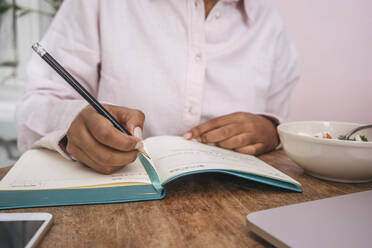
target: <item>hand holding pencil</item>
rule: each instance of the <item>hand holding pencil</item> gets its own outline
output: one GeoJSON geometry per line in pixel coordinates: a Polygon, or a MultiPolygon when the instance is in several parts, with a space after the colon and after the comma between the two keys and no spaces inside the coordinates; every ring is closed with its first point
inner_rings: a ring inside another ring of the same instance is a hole
{"type": "Polygon", "coordinates": [[[128,131],[134,135],[130,136],[120,131],[113,126],[111,122],[98,113],[94,108],[88,106],[80,112],[71,124],[67,133],[67,144],[66,149],[68,153],[81,162],[95,170],[101,173],[110,174],[135,160],[138,153],[138,149],[142,147],[142,129],[145,117],[141,111],[110,105],[103,105],[118,122],[125,126],[128,131]]]}
{"type": "Polygon", "coordinates": [[[67,133],[67,139],[66,150],[75,158],[95,170],[105,174],[109,174],[134,161],[137,157],[138,151],[148,156],[143,148],[142,140],[142,130],[145,117],[141,111],[117,106],[107,105],[103,106],[69,73],[38,43],[31,46],[35,52],[46,62],[73,88],[91,105],[80,112],[71,125],[67,133]]]}

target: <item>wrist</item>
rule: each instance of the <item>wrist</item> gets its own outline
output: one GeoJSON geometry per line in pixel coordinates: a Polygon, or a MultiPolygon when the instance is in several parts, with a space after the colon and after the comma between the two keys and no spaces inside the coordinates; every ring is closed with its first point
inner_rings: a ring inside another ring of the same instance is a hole
{"type": "Polygon", "coordinates": [[[280,145],[280,140],[279,135],[277,129],[277,127],[279,124],[276,119],[269,116],[263,115],[259,115],[264,119],[267,124],[267,128],[270,133],[271,133],[271,137],[272,143],[273,144],[270,150],[274,150],[276,148],[280,145]]]}
{"type": "Polygon", "coordinates": [[[76,159],[67,151],[67,147],[68,141],[67,135],[65,135],[59,142],[58,144],[59,146],[66,156],[68,156],[71,160],[76,161],[76,159]]]}

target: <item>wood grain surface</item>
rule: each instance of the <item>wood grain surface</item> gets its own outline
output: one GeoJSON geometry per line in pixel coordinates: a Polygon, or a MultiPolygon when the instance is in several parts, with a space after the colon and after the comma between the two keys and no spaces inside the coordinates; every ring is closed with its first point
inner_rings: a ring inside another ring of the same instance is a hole
{"type": "MultiPolygon", "coordinates": [[[[59,207],[33,208],[13,210],[4,210],[0,212],[48,212],[54,215],[54,225],[41,244],[41,247],[182,247],[271,247],[268,243],[249,232],[246,222],[246,215],[252,212],[286,205],[368,190],[372,189],[372,183],[354,184],[346,184],[323,181],[307,175],[281,151],[276,151],[259,157],[263,160],[299,181],[303,186],[303,193],[296,193],[253,182],[227,175],[214,174],[191,175],[169,183],[166,187],[167,197],[161,200],[114,204],[87,205],[59,207]]],[[[0,169],[0,179],[8,172],[9,168],[0,169]]]]}

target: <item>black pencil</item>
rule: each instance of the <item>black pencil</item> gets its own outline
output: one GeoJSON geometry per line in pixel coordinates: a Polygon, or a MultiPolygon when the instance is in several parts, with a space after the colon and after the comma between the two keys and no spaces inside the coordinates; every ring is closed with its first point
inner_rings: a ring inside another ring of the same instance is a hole
{"type": "MultiPolygon", "coordinates": [[[[106,118],[119,130],[127,135],[132,136],[132,134],[121,125],[102,105],[82,86],[76,79],[57,62],[38,42],[31,46],[33,50],[48,64],[72,87],[93,107],[96,111],[106,118]]],[[[138,150],[145,155],[149,157],[143,148],[139,148],[138,150]]]]}

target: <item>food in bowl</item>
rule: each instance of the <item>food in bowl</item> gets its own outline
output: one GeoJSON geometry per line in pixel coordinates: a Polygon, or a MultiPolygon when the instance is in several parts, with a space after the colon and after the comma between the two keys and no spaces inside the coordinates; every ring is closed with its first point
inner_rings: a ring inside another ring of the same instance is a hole
{"type": "MultiPolygon", "coordinates": [[[[368,142],[368,138],[366,136],[362,135],[357,135],[353,138],[343,139],[344,135],[339,135],[338,138],[340,140],[357,141],[359,141],[368,142]]],[[[327,132],[323,132],[323,133],[318,134],[313,137],[319,138],[334,139],[331,135],[331,134],[327,132]]]]}
{"type": "Polygon", "coordinates": [[[284,123],[278,126],[278,130],[282,145],[289,157],[305,170],[306,173],[319,178],[340,182],[351,182],[356,183],[361,182],[372,181],[372,142],[358,141],[355,135],[363,135],[367,140],[372,141],[372,129],[365,129],[358,132],[350,138],[356,141],[340,140],[337,137],[345,134],[354,128],[361,126],[361,124],[354,123],[338,122],[305,121],[303,122],[296,122],[284,123]],[[326,131],[331,138],[322,138],[326,131]],[[323,135],[320,137],[314,137],[320,134],[323,135]]]}

